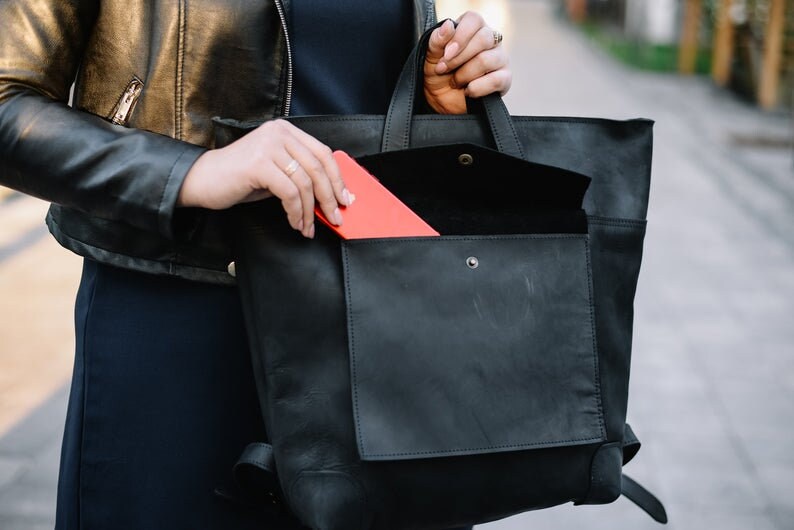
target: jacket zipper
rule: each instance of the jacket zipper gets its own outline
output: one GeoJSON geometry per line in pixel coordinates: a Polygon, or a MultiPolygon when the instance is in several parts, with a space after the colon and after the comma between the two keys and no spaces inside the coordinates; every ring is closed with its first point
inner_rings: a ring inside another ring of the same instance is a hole
{"type": "Polygon", "coordinates": [[[275,3],[280,19],[285,38],[287,57],[287,73],[286,92],[285,103],[283,109],[282,116],[288,116],[290,111],[293,83],[293,59],[291,45],[288,32],[287,21],[283,5],[281,0],[275,0],[275,3]]]}
{"type": "Polygon", "coordinates": [[[129,119],[133,109],[143,89],[143,82],[136,78],[135,77],[129,84],[118,103],[111,119],[112,123],[119,125],[126,125],[129,119]]]}

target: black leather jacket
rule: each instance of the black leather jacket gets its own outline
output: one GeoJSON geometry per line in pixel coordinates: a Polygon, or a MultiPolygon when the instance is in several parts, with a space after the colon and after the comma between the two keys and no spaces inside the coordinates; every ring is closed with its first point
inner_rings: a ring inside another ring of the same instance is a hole
{"type": "MultiPolygon", "coordinates": [[[[287,115],[291,92],[291,54],[284,14],[289,0],[0,0],[0,184],[53,202],[46,221],[52,233],[63,246],[83,256],[122,267],[217,283],[233,283],[226,270],[230,259],[215,212],[174,208],[179,190],[190,165],[213,143],[212,116],[249,120],[287,115]],[[74,81],[72,109],[67,104],[74,81]]],[[[436,21],[433,0],[414,0],[416,38],[436,21]]]]}

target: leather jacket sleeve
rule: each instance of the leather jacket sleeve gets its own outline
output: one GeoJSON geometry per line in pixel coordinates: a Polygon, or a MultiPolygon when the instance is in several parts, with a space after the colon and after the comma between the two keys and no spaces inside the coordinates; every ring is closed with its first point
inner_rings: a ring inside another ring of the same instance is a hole
{"type": "Polygon", "coordinates": [[[186,174],[195,160],[204,152],[204,148],[150,132],[115,125],[99,117],[67,106],[69,92],[99,8],[99,0],[0,0],[0,184],[49,201],[80,210],[105,219],[117,220],[172,238],[172,219],[179,190],[186,174]]]}

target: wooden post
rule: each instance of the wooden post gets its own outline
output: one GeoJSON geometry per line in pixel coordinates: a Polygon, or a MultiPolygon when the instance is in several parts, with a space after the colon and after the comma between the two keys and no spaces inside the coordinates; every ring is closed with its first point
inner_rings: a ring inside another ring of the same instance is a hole
{"type": "Polygon", "coordinates": [[[734,44],[735,34],[733,24],[730,15],[732,0],[721,0],[719,6],[714,37],[712,63],[712,77],[716,84],[720,86],[726,86],[730,78],[735,42],[734,44]]]}
{"type": "Polygon", "coordinates": [[[785,15],[785,0],[770,0],[770,9],[764,37],[763,55],[758,93],[758,102],[761,107],[768,109],[773,107],[777,104],[781,65],[783,42],[783,34],[785,15]]]}
{"type": "Polygon", "coordinates": [[[567,0],[566,5],[568,14],[572,21],[579,23],[583,22],[586,18],[587,12],[587,0],[567,0]]]}
{"type": "Polygon", "coordinates": [[[696,65],[698,46],[698,38],[702,8],[702,0],[685,0],[684,18],[682,32],[679,47],[679,59],[678,68],[680,73],[685,74],[690,74],[694,73],[696,65]]]}

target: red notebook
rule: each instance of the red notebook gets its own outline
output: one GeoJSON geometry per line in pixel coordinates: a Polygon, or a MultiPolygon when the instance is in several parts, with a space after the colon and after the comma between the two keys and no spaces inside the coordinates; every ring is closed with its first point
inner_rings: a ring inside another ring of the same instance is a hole
{"type": "Polygon", "coordinates": [[[352,158],[342,151],[335,151],[333,154],[338,164],[343,179],[349,192],[355,196],[353,204],[348,207],[339,207],[344,223],[338,227],[327,220],[318,207],[314,208],[318,218],[344,239],[432,236],[441,235],[436,231],[388,190],[352,158]]]}

